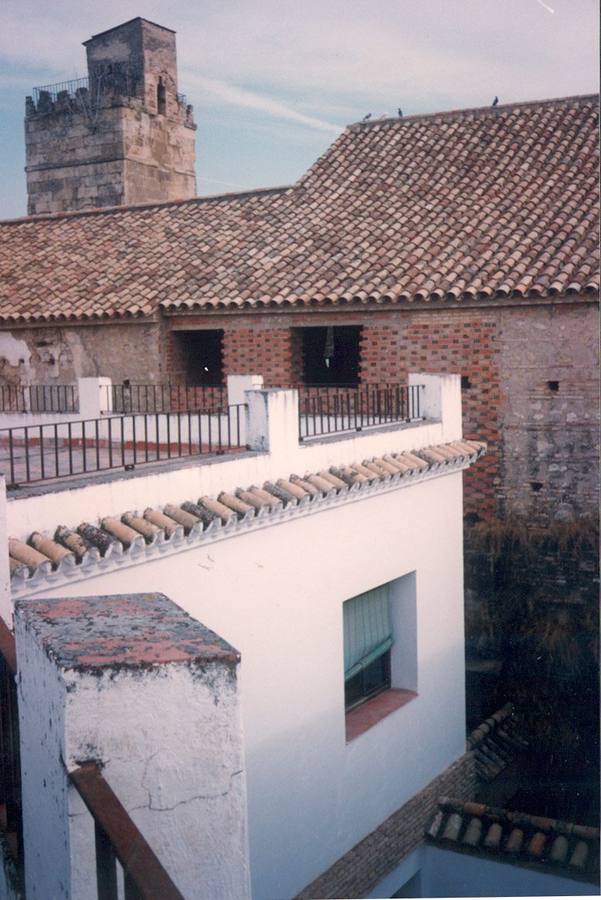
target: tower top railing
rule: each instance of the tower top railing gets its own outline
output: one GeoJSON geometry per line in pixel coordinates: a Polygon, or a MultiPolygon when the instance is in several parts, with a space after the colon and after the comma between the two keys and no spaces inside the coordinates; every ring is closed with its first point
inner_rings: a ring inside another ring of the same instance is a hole
{"type": "Polygon", "coordinates": [[[79,90],[89,90],[89,81],[88,77],[81,77],[72,80],[34,87],[32,93],[34,102],[37,106],[42,94],[47,94],[53,102],[56,102],[60,94],[67,95],[70,97],[76,97],[79,90]]]}

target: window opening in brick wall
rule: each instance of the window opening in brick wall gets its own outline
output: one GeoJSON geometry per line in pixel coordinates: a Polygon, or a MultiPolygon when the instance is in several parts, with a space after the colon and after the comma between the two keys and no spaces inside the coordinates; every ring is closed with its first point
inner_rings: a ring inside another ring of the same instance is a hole
{"type": "Polygon", "coordinates": [[[173,338],[175,346],[175,353],[179,363],[178,367],[181,371],[187,384],[192,385],[223,386],[223,330],[196,330],[194,331],[181,331],[173,332],[173,338]]]}
{"type": "Polygon", "coordinates": [[[165,115],[166,113],[166,89],[162,77],[160,77],[157,86],[157,110],[158,114],[165,115]]]}
{"type": "Polygon", "coordinates": [[[356,386],[359,381],[360,348],[361,326],[330,326],[326,327],[308,327],[293,330],[300,335],[302,356],[303,382],[308,385],[345,385],[356,386]]]}
{"type": "Polygon", "coordinates": [[[467,390],[471,388],[472,384],[469,377],[466,375],[462,375],[461,378],[461,389],[463,390],[467,390]]]}
{"type": "Polygon", "coordinates": [[[559,381],[555,380],[549,380],[551,381],[547,381],[547,386],[550,391],[556,394],[559,390],[559,381]]]}

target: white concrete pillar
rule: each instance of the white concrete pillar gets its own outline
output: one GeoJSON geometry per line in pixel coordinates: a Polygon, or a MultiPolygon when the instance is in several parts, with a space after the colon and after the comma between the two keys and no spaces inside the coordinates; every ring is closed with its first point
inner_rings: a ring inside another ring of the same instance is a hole
{"type": "Polygon", "coordinates": [[[4,620],[8,627],[12,629],[13,606],[11,594],[10,581],[10,573],[8,547],[7,503],[6,490],[6,481],[4,476],[0,474],[0,615],[4,620]]]}
{"type": "Polygon", "coordinates": [[[96,760],[104,777],[184,897],[193,900],[247,900],[250,896],[244,759],[237,679],[239,653],[160,593],[121,596],[44,599],[29,598],[17,604],[15,619],[18,667],[27,900],[96,899],[94,832],[91,817],[67,775],[86,760],[96,760]]]}
{"type": "Polygon", "coordinates": [[[242,404],[246,402],[245,392],[252,390],[260,390],[263,386],[264,380],[262,375],[227,375],[227,395],[228,405],[242,404]]]}
{"type": "Polygon", "coordinates": [[[420,397],[420,414],[426,418],[442,421],[443,441],[448,442],[462,438],[461,377],[455,374],[447,374],[409,373],[408,380],[409,385],[425,385],[420,397]]]}
{"type": "Polygon", "coordinates": [[[79,414],[82,419],[89,419],[98,418],[104,413],[112,411],[112,382],[110,378],[106,377],[87,377],[78,379],[79,414]]]}
{"type": "Polygon", "coordinates": [[[290,456],[298,451],[299,441],[299,410],[298,391],[294,389],[275,389],[247,391],[245,395],[248,407],[247,420],[247,444],[251,449],[270,452],[272,459],[281,459],[284,466],[289,465],[290,456]]]}

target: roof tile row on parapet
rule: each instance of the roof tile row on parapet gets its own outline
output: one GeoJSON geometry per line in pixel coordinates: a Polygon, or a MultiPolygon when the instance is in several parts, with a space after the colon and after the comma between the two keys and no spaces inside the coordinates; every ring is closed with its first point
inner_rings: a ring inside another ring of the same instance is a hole
{"type": "Polygon", "coordinates": [[[67,215],[0,225],[0,315],[7,321],[149,316],[157,309],[176,310],[420,302],[485,300],[508,297],[546,297],[599,292],[598,218],[598,97],[584,96],[382,121],[349,127],[294,187],[287,190],[67,215]]]}
{"type": "Polygon", "coordinates": [[[472,731],[467,740],[468,749],[474,752],[476,771],[479,777],[484,781],[489,782],[495,779],[514,759],[521,752],[528,748],[528,743],[521,734],[521,721],[512,703],[508,703],[472,731]]]}
{"type": "Polygon", "coordinates": [[[540,863],[563,870],[562,874],[572,874],[596,881],[599,870],[599,828],[567,823],[553,819],[500,809],[476,802],[463,802],[448,798],[441,798],[436,812],[426,834],[428,840],[449,849],[460,849],[470,852],[488,853],[512,862],[540,863]]]}
{"type": "Polygon", "coordinates": [[[249,528],[275,524],[296,515],[317,511],[347,499],[361,499],[375,492],[408,485],[419,479],[464,468],[485,453],[486,444],[479,441],[461,440],[409,452],[405,451],[306,474],[303,478],[295,474],[262,485],[223,491],[215,498],[205,496],[178,504],[166,504],[162,510],[148,508],[140,515],[134,511],[102,518],[98,526],[85,521],[74,530],[59,524],[52,536],[34,531],[26,542],[9,537],[9,557],[13,594],[26,594],[39,586],[86,577],[113,564],[142,562],[146,559],[187,548],[196,541],[213,540],[239,533],[249,528]]]}

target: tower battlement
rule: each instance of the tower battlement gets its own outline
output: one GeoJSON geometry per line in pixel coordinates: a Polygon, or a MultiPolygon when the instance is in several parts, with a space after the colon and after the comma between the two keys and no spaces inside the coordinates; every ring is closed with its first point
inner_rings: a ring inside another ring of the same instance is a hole
{"type": "Polygon", "coordinates": [[[196,193],[194,167],[195,157],[193,108],[178,91],[175,35],[173,31],[139,17],[91,38],[86,43],[88,77],[37,88],[26,99],[25,119],[28,214],[37,214],[136,203],[188,198],[196,193]]]}

